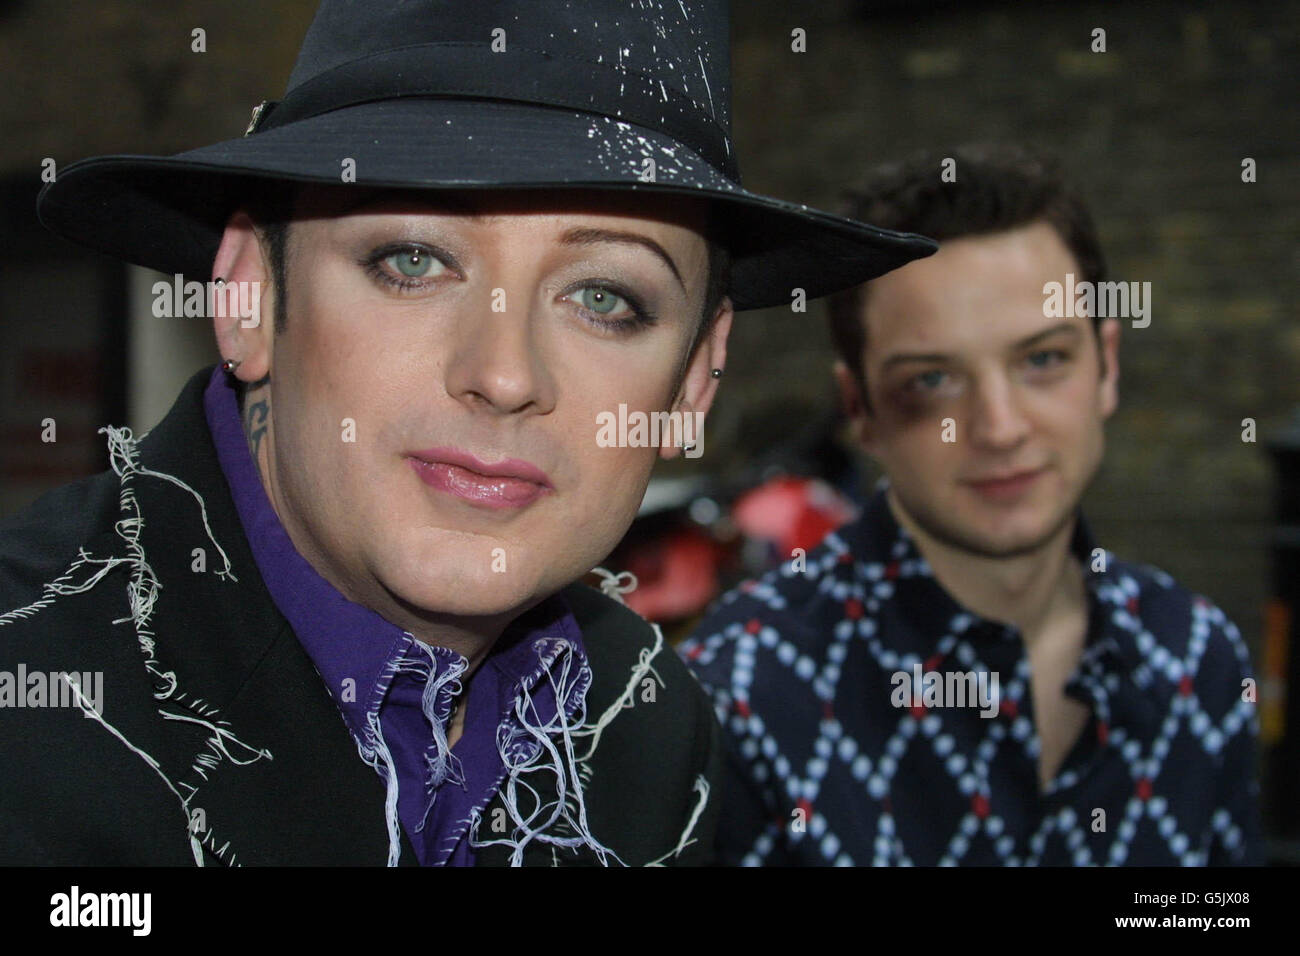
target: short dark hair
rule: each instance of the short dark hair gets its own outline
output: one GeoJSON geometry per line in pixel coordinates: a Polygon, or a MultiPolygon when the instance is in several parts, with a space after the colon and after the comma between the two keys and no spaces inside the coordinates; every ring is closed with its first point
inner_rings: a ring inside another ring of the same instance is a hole
{"type": "MultiPolygon", "coordinates": [[[[1067,183],[1054,156],[1007,144],[973,144],[949,150],[921,152],[899,163],[882,166],[868,173],[862,186],[850,192],[842,210],[845,215],[884,228],[921,234],[941,242],[959,237],[994,233],[1042,221],[1053,226],[1078,263],[1080,278],[1094,283],[1104,280],[1106,268],[1092,216],[1079,194],[1067,183]],[[955,181],[945,182],[941,174],[947,168],[954,170],[955,181]]],[[[828,297],[830,332],[835,351],[853,373],[868,401],[863,356],[866,345],[866,327],[863,312],[869,282],[828,297]]],[[[1094,331],[1101,319],[1093,315],[1094,331]]]]}
{"type": "MultiPolygon", "coordinates": [[[[284,331],[286,319],[286,267],[288,232],[293,215],[297,186],[290,181],[263,190],[249,201],[249,212],[260,231],[262,243],[271,268],[275,307],[274,331],[278,335],[284,331]]],[[[688,357],[711,329],[714,316],[730,285],[731,277],[731,258],[716,219],[711,210],[706,235],[708,261],[703,313],[687,353],[688,357]]]]}
{"type": "Polygon", "coordinates": [[[728,291],[731,281],[731,257],[728,247],[720,237],[712,224],[714,217],[710,215],[711,224],[705,237],[707,246],[707,279],[701,321],[698,325],[690,347],[687,351],[688,360],[698,343],[710,333],[718,308],[728,291]]]}
{"type": "Polygon", "coordinates": [[[271,268],[275,308],[274,331],[277,336],[284,331],[286,320],[286,264],[288,232],[293,213],[297,187],[293,182],[276,182],[264,188],[248,201],[248,211],[259,231],[264,252],[271,268]]]}

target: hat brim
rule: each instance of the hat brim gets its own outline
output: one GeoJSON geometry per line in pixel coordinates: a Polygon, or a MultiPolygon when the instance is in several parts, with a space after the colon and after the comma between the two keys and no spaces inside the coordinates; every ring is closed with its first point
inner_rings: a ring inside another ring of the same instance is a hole
{"type": "Polygon", "coordinates": [[[95,249],[160,271],[207,277],[227,219],[257,181],[278,180],[340,184],[345,160],[352,160],[357,185],[433,189],[532,188],[633,189],[715,200],[733,268],[729,294],[737,311],[791,303],[796,288],[813,298],[856,285],[935,251],[935,243],[923,237],[886,230],[744,190],[690,150],[665,135],[599,115],[491,101],[407,98],[356,105],[170,157],[120,155],[94,158],[72,164],[43,189],[38,201],[39,218],[54,232],[95,249]],[[653,160],[653,182],[647,179],[648,160],[653,160]]]}

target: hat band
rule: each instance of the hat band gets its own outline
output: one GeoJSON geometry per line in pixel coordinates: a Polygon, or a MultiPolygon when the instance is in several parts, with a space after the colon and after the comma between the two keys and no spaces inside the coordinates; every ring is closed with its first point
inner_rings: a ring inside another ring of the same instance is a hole
{"type": "Polygon", "coordinates": [[[526,49],[493,52],[482,43],[430,43],[389,50],[349,62],[319,74],[289,90],[283,100],[267,104],[254,127],[259,132],[349,106],[399,97],[430,97],[479,98],[572,109],[642,126],[668,135],[690,149],[739,185],[740,177],[728,135],[701,103],[645,74],[592,61],[526,49]]]}

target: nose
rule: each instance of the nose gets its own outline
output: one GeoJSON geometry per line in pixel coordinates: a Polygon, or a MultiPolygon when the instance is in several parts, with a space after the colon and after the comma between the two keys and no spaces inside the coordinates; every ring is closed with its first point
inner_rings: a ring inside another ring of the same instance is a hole
{"type": "Polygon", "coordinates": [[[971,444],[990,450],[1005,451],[1013,449],[1024,441],[1030,431],[1030,423],[1021,406],[1021,397],[1011,382],[1004,376],[994,375],[982,380],[976,387],[970,424],[971,444]]]}
{"type": "Polygon", "coordinates": [[[522,303],[529,300],[523,292],[496,288],[485,305],[459,317],[456,324],[455,343],[450,352],[445,386],[452,397],[474,410],[484,410],[503,415],[528,413],[545,414],[554,409],[556,388],[545,360],[537,347],[533,317],[527,308],[518,306],[500,311],[491,307],[497,302],[522,303]]]}

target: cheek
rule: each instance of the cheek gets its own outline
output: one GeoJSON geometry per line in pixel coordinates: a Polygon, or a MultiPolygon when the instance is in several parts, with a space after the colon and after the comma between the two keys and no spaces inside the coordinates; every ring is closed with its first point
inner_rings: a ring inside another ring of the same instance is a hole
{"type": "Polygon", "coordinates": [[[368,506],[367,487],[378,480],[376,451],[384,446],[396,393],[412,387],[411,376],[398,364],[383,361],[386,355],[400,354],[363,327],[365,323],[348,321],[338,313],[301,300],[303,306],[289,317],[294,326],[283,335],[276,350],[272,374],[276,448],[287,487],[295,491],[303,510],[357,515],[368,506]]]}
{"type": "Polygon", "coordinates": [[[644,484],[658,457],[658,445],[651,446],[649,428],[635,429],[636,421],[649,422],[654,413],[666,411],[666,396],[671,385],[668,371],[652,377],[643,366],[640,370],[629,367],[622,374],[608,375],[603,372],[588,379],[588,389],[575,395],[576,402],[565,414],[564,439],[570,457],[586,488],[612,504],[634,498],[633,509],[639,502],[644,484]],[[624,428],[612,427],[622,421],[624,428]]]}
{"type": "Polygon", "coordinates": [[[912,480],[924,481],[939,478],[955,467],[962,452],[962,431],[964,424],[960,411],[950,408],[940,412],[913,410],[904,415],[894,411],[881,416],[879,458],[886,469],[911,476],[912,480]],[[957,441],[944,441],[945,435],[954,435],[957,441]],[[952,428],[945,421],[949,418],[953,419],[952,428]]]}
{"type": "Polygon", "coordinates": [[[665,349],[652,355],[604,357],[586,355],[581,366],[568,363],[556,373],[561,397],[556,410],[568,406],[554,428],[562,435],[567,455],[580,479],[578,498],[570,510],[574,520],[584,523],[589,530],[599,529],[612,549],[635,516],[660,451],[658,445],[650,445],[648,428],[639,439],[632,426],[623,431],[628,443],[619,445],[617,430],[609,427],[610,421],[634,423],[638,415],[648,421],[652,413],[667,411],[674,370],[665,349]],[[640,439],[648,444],[632,444],[640,439]],[[603,444],[613,438],[614,445],[603,444]]]}
{"type": "Polygon", "coordinates": [[[1076,443],[1087,444],[1094,440],[1101,427],[1096,379],[1083,375],[1076,375],[1046,396],[1039,404],[1036,419],[1040,428],[1062,438],[1076,443]]]}
{"type": "Polygon", "coordinates": [[[401,395],[416,395],[431,386],[427,350],[416,337],[419,326],[402,315],[387,315],[345,289],[331,299],[331,289],[321,287],[299,297],[300,308],[291,310],[292,329],[283,336],[288,348],[277,347],[275,374],[291,377],[301,399],[300,416],[329,422],[329,431],[340,432],[345,418],[356,421],[358,446],[379,437],[377,429],[385,420],[376,413],[402,403],[401,395]]]}
{"type": "Polygon", "coordinates": [[[653,448],[594,448],[594,443],[581,465],[584,476],[582,492],[570,510],[572,522],[562,529],[565,534],[590,538],[594,547],[607,553],[620,540],[635,517],[641,503],[657,454],[653,448]]]}

